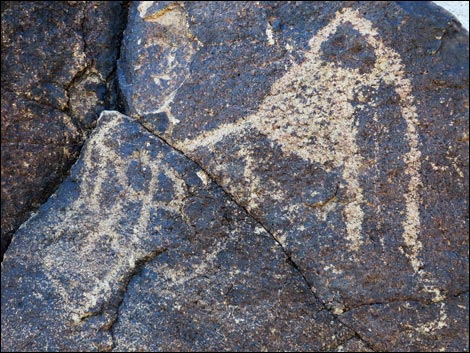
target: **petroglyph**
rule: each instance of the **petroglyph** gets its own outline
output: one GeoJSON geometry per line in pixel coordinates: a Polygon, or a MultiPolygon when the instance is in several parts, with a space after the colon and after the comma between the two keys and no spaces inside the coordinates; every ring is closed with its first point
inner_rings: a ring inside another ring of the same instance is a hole
{"type": "MultiPolygon", "coordinates": [[[[162,8],[152,1],[148,2],[142,1],[137,8],[141,20],[150,23],[146,29],[146,42],[138,43],[139,47],[130,55],[135,55],[140,63],[145,56],[154,56],[156,52],[162,51],[166,54],[156,58],[160,68],[155,72],[148,72],[145,66],[138,65],[131,70],[133,75],[137,74],[147,85],[148,75],[152,77],[153,84],[148,98],[151,103],[142,101],[136,109],[136,113],[141,116],[152,114],[160,114],[164,124],[170,123],[170,129],[180,121],[171,114],[171,105],[178,90],[183,85],[190,73],[190,64],[194,55],[202,44],[190,31],[186,11],[183,3],[171,3],[162,8]]],[[[134,92],[133,86],[139,84],[134,79],[128,79],[128,73],[121,74],[126,71],[126,63],[122,61],[117,65],[120,72],[120,84],[124,94],[128,100],[132,99],[134,92]]]]}
{"type": "Polygon", "coordinates": [[[447,315],[445,307],[445,302],[441,302],[440,304],[439,317],[432,321],[430,321],[415,328],[417,329],[415,330],[423,334],[433,333],[437,330],[439,330],[448,326],[446,320],[447,322],[447,315]]]}
{"type": "MultiPolygon", "coordinates": [[[[366,89],[377,89],[384,84],[394,88],[400,100],[399,105],[402,117],[406,124],[405,137],[410,149],[402,156],[406,166],[405,173],[409,179],[407,191],[404,197],[406,206],[402,237],[406,248],[404,252],[415,272],[419,272],[423,265],[419,255],[422,244],[419,239],[420,227],[419,209],[420,161],[417,114],[410,81],[406,76],[399,54],[385,45],[371,22],[361,16],[357,11],[347,8],[337,12],[335,18],[309,41],[310,49],[305,55],[305,62],[293,67],[274,84],[257,112],[234,123],[224,124],[195,138],[175,143],[179,147],[191,154],[201,147],[214,146],[229,136],[235,136],[248,131],[257,130],[279,145],[286,156],[294,154],[309,162],[323,164],[326,170],[343,169],[342,176],[347,198],[342,214],[347,230],[346,238],[353,253],[357,252],[365,241],[362,232],[364,217],[364,195],[372,190],[364,190],[359,181],[361,170],[367,170],[366,161],[359,151],[356,138],[358,132],[354,114],[367,104],[360,92],[366,89]],[[334,60],[324,60],[323,44],[330,39],[341,26],[349,27],[358,32],[373,51],[366,60],[371,63],[367,71],[351,63],[345,66],[334,60]],[[356,96],[361,104],[353,106],[352,102],[356,96]]],[[[245,176],[251,179],[253,162],[247,154],[245,176]]],[[[248,208],[256,207],[258,195],[254,189],[248,208]]],[[[322,219],[326,217],[324,213],[334,209],[330,203],[327,211],[322,210],[322,219]]]]}
{"type": "MultiPolygon", "coordinates": [[[[36,343],[38,334],[30,334],[37,346],[44,346],[67,339],[82,350],[120,350],[119,345],[127,345],[138,352],[143,347],[128,337],[143,334],[164,348],[170,347],[175,337],[169,332],[176,332],[181,322],[208,322],[220,336],[217,346],[251,345],[253,339],[249,336],[244,343],[232,335],[241,331],[258,337],[267,326],[288,334],[279,336],[279,344],[286,345],[286,337],[293,336],[288,346],[300,347],[297,342],[305,339],[308,344],[316,344],[317,332],[325,327],[328,339],[338,332],[350,333],[330,313],[321,310],[321,305],[311,294],[304,280],[287,260],[286,256],[265,230],[241,208],[228,198],[220,188],[195,164],[147,131],[137,122],[116,112],[104,112],[67,180],[41,210],[39,216],[24,225],[34,231],[37,241],[32,253],[35,275],[19,284],[35,292],[32,306],[42,325],[40,335],[45,336],[46,343],[36,343]],[[227,314],[237,318],[236,326],[227,323],[227,314]],[[297,319],[301,325],[290,331],[297,319]],[[157,319],[147,313],[156,313],[157,319]]],[[[11,301],[23,300],[12,295],[11,301]]],[[[205,350],[215,345],[212,340],[205,350]]],[[[324,346],[323,337],[317,347],[324,346]]]]}
{"type": "Polygon", "coordinates": [[[266,31],[265,31],[267,39],[269,45],[273,45],[275,44],[275,40],[274,40],[272,27],[270,23],[268,21],[266,24],[266,31]]]}
{"type": "Polygon", "coordinates": [[[138,9],[140,17],[145,18],[148,10],[154,3],[154,1],[143,1],[139,4],[138,9]]]}
{"type": "MultiPolygon", "coordinates": [[[[119,155],[120,141],[110,145],[113,134],[127,117],[121,115],[120,119],[116,118],[107,121],[106,126],[99,128],[83,151],[83,180],[93,180],[92,185],[81,185],[79,194],[55,229],[74,229],[73,219],[87,219],[88,215],[101,215],[100,220],[89,219],[89,230],[77,229],[77,236],[71,240],[81,250],[63,257],[63,241],[56,241],[60,234],[56,234],[43,261],[43,266],[47,269],[46,273],[65,303],[71,307],[71,321],[78,324],[85,318],[95,315],[103,311],[103,307],[113,295],[117,294],[124,281],[134,270],[139,262],[167,246],[159,229],[149,230],[150,217],[163,210],[178,215],[184,212],[182,201],[186,194],[185,183],[172,168],[164,163],[162,153],[151,156],[151,141],[144,146],[136,145],[132,152],[132,158],[126,159],[119,155]],[[74,273],[77,291],[70,291],[70,284],[61,277],[63,272],[74,273]],[[158,188],[175,189],[174,195],[168,200],[154,197],[161,194],[158,188]],[[115,192],[112,200],[104,198],[104,183],[113,185],[115,192]],[[137,208],[139,215],[134,223],[128,221],[128,210],[137,208]],[[141,180],[130,180],[128,176],[129,168],[134,175],[142,176],[141,180]],[[82,258],[87,258],[89,262],[76,267],[82,258]],[[158,185],[162,179],[172,185],[158,185]],[[106,267],[95,265],[101,262],[107,263],[106,267]],[[107,251],[98,250],[104,243],[107,251]],[[113,168],[99,168],[104,165],[113,168]],[[98,267],[101,271],[92,271],[98,267]]],[[[106,317],[110,322],[113,317],[106,317]]]]}

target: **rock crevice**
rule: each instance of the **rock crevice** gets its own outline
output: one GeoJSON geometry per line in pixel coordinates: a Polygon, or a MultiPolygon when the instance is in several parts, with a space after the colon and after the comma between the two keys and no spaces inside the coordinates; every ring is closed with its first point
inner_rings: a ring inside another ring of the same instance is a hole
{"type": "Polygon", "coordinates": [[[128,2],[99,2],[71,3],[31,2],[23,4],[5,1],[2,5],[2,217],[1,254],[2,258],[15,231],[54,191],[67,175],[71,166],[78,157],[81,146],[91,131],[100,112],[104,109],[116,108],[116,91],[117,83],[112,73],[116,71],[119,48],[127,14],[128,2]],[[70,137],[66,145],[54,147],[47,140],[63,140],[63,124],[70,137]],[[27,143],[32,142],[28,148],[7,143],[16,137],[27,143]]]}
{"type": "MultiPolygon", "coordinates": [[[[187,156],[184,152],[173,146],[161,136],[153,130],[149,125],[142,123],[143,119],[141,118],[135,118],[135,121],[141,125],[148,132],[155,136],[173,150],[174,150],[199,167],[210,179],[210,181],[217,185],[225,194],[228,198],[245,212],[247,216],[253,219],[272,239],[282,250],[287,259],[287,261],[292,267],[301,277],[309,289],[309,291],[315,300],[321,303],[322,307],[330,313],[337,320],[353,331],[355,336],[363,342],[370,349],[371,343],[361,337],[359,333],[355,331],[353,325],[348,324],[348,322],[343,322],[338,314],[332,308],[328,308],[325,303],[318,298],[312,288],[317,288],[314,284],[309,282],[309,281],[297,263],[292,258],[282,244],[270,230],[259,220],[251,213],[247,210],[246,206],[240,205],[234,197],[224,187],[217,183],[216,179],[211,175],[210,171],[206,170],[196,161],[187,156]]],[[[335,194],[323,203],[321,207],[329,202],[336,197],[338,188],[336,188],[335,194]]]]}
{"type": "Polygon", "coordinates": [[[468,50],[468,33],[453,25],[452,18],[432,5],[389,2],[193,2],[60,2],[56,5],[48,2],[2,2],[2,149],[2,253],[20,223],[2,264],[2,350],[191,351],[417,351],[468,351],[468,88],[468,50]],[[38,71],[31,58],[42,57],[43,69],[38,71]]]}

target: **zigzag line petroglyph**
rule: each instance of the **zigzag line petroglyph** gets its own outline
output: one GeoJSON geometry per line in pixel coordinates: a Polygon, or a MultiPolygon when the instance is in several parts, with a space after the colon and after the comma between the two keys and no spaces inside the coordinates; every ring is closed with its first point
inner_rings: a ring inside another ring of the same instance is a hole
{"type": "MultiPolygon", "coordinates": [[[[224,124],[213,130],[205,132],[196,138],[175,143],[177,147],[191,154],[200,147],[214,146],[228,136],[234,136],[253,129],[262,133],[279,144],[285,154],[295,154],[307,161],[331,165],[335,168],[343,168],[343,178],[346,183],[349,202],[344,206],[343,215],[347,230],[347,239],[353,252],[357,252],[364,241],[361,230],[364,218],[364,192],[359,182],[359,171],[364,164],[364,158],[359,154],[356,140],[357,128],[354,123],[354,108],[351,102],[360,89],[365,87],[378,88],[380,84],[392,85],[401,100],[400,105],[402,116],[406,123],[406,140],[410,149],[403,157],[406,164],[405,174],[409,177],[408,192],[404,195],[406,206],[406,217],[403,223],[403,237],[407,250],[406,254],[414,271],[418,272],[423,265],[418,255],[423,245],[418,238],[420,231],[419,207],[420,201],[418,190],[420,183],[420,152],[418,148],[417,114],[410,80],[406,78],[399,54],[385,45],[371,22],[352,9],[343,9],[338,11],[335,18],[309,41],[310,49],[305,55],[305,61],[301,64],[293,67],[273,85],[270,92],[262,103],[257,112],[234,123],[224,124]],[[377,60],[369,73],[361,73],[359,69],[340,67],[334,63],[323,60],[321,45],[333,35],[338,26],[345,24],[351,26],[360,33],[374,50],[377,60]]],[[[247,168],[253,163],[249,162],[247,168]]]]}

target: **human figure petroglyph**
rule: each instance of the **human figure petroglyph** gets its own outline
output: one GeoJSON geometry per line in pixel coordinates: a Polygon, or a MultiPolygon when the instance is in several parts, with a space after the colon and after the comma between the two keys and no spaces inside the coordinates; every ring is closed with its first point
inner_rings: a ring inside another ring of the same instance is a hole
{"type": "Polygon", "coordinates": [[[83,150],[82,177],[80,182],[80,191],[71,202],[70,209],[65,212],[62,222],[58,223],[54,228],[48,254],[43,258],[43,266],[48,269],[48,278],[63,301],[72,307],[71,319],[76,325],[91,316],[103,313],[105,322],[112,322],[112,312],[105,312],[106,306],[112,297],[117,295],[125,279],[142,260],[167,248],[167,241],[161,234],[161,228],[148,229],[152,215],[161,210],[176,215],[181,215],[186,186],[176,171],[163,162],[163,152],[157,151],[150,136],[144,146],[126,144],[126,148],[132,147],[132,156],[127,159],[118,153],[121,143],[118,139],[113,145],[113,136],[129,118],[122,116],[112,118],[115,113],[104,111],[101,119],[111,116],[95,133],[83,150]],[[175,193],[169,201],[156,200],[155,195],[161,195],[159,182],[162,176],[170,181],[175,193]],[[64,244],[68,241],[73,242],[80,251],[63,257],[64,244]],[[87,230],[76,226],[71,219],[86,220],[87,230]],[[75,274],[75,278],[63,280],[63,269],[75,274]],[[69,232],[74,235],[73,240],[62,239],[62,233],[69,232]],[[90,262],[78,265],[80,255],[88,258],[90,262]],[[136,220],[132,222],[127,221],[131,212],[137,212],[136,220]],[[102,216],[97,220],[90,218],[92,214],[102,216]],[[96,263],[106,263],[107,267],[99,267],[96,263]],[[64,283],[68,284],[75,291],[69,291],[64,283]],[[144,174],[141,181],[136,180],[139,174],[144,174]],[[130,168],[134,180],[127,175],[130,168]],[[111,169],[99,168],[104,165],[111,166],[111,169]],[[102,197],[109,192],[113,198],[102,197]],[[109,189],[113,184],[114,192],[110,193],[109,189]],[[101,271],[91,271],[94,266],[101,271]]]}
{"type": "MultiPolygon", "coordinates": [[[[418,148],[417,121],[417,114],[412,93],[410,80],[406,78],[399,54],[385,45],[371,22],[361,16],[358,11],[347,8],[339,11],[331,22],[317,33],[309,42],[310,50],[305,53],[305,60],[302,64],[293,66],[284,76],[274,83],[269,94],[265,98],[257,112],[234,123],[224,124],[213,130],[205,132],[196,138],[176,143],[177,147],[192,153],[200,147],[214,146],[228,136],[232,136],[254,129],[260,132],[278,144],[286,155],[294,154],[311,163],[321,163],[327,168],[342,168],[344,181],[349,201],[344,206],[343,217],[347,230],[346,237],[353,253],[358,251],[364,242],[362,227],[364,220],[364,191],[359,181],[360,170],[365,162],[358,149],[356,138],[358,132],[354,115],[356,109],[361,109],[360,105],[353,106],[352,102],[365,87],[376,89],[382,84],[394,87],[398,97],[402,117],[406,123],[405,136],[409,149],[403,156],[406,167],[404,172],[409,179],[407,190],[404,196],[406,206],[404,219],[402,223],[404,244],[407,248],[406,254],[414,271],[418,272],[423,265],[419,255],[422,245],[418,237],[420,232],[419,206],[420,202],[418,188],[421,183],[420,176],[420,152],[418,148]],[[350,26],[362,36],[373,50],[375,61],[366,72],[354,67],[345,67],[323,60],[322,44],[332,37],[339,26],[350,26]]],[[[245,168],[249,168],[252,163],[248,161],[245,168]]]]}

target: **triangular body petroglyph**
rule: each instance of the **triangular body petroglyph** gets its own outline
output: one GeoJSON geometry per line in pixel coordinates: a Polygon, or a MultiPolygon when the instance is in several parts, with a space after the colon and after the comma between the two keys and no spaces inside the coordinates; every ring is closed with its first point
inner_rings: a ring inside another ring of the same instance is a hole
{"type": "MultiPolygon", "coordinates": [[[[351,102],[364,89],[377,89],[381,85],[386,85],[394,88],[399,99],[399,108],[406,125],[404,138],[410,148],[402,157],[407,169],[403,170],[409,179],[406,193],[404,197],[406,214],[402,223],[404,243],[407,249],[406,254],[414,271],[419,273],[423,265],[419,255],[422,244],[419,239],[420,225],[418,188],[421,183],[420,176],[420,154],[417,130],[417,113],[412,92],[411,82],[405,75],[405,71],[398,53],[385,45],[371,22],[352,9],[341,9],[328,25],[323,28],[309,41],[310,49],[305,55],[305,62],[292,67],[274,84],[257,112],[234,123],[224,124],[213,130],[205,132],[196,138],[179,142],[177,146],[191,153],[201,147],[213,146],[228,136],[235,136],[246,131],[257,130],[281,146],[282,151],[287,155],[294,154],[311,163],[320,163],[331,168],[341,168],[349,202],[344,206],[342,214],[347,230],[346,236],[353,254],[358,251],[364,242],[362,228],[364,220],[364,195],[371,190],[364,190],[359,181],[360,171],[364,166],[364,158],[359,152],[356,140],[357,130],[354,114],[356,108],[351,102]],[[333,61],[323,60],[322,44],[332,37],[339,26],[348,26],[365,38],[367,45],[371,47],[375,56],[375,62],[367,72],[363,72],[358,68],[339,65],[333,61]]],[[[248,154],[246,168],[250,168],[253,164],[248,154]]],[[[256,197],[254,193],[252,202],[256,203],[256,197]]]]}

